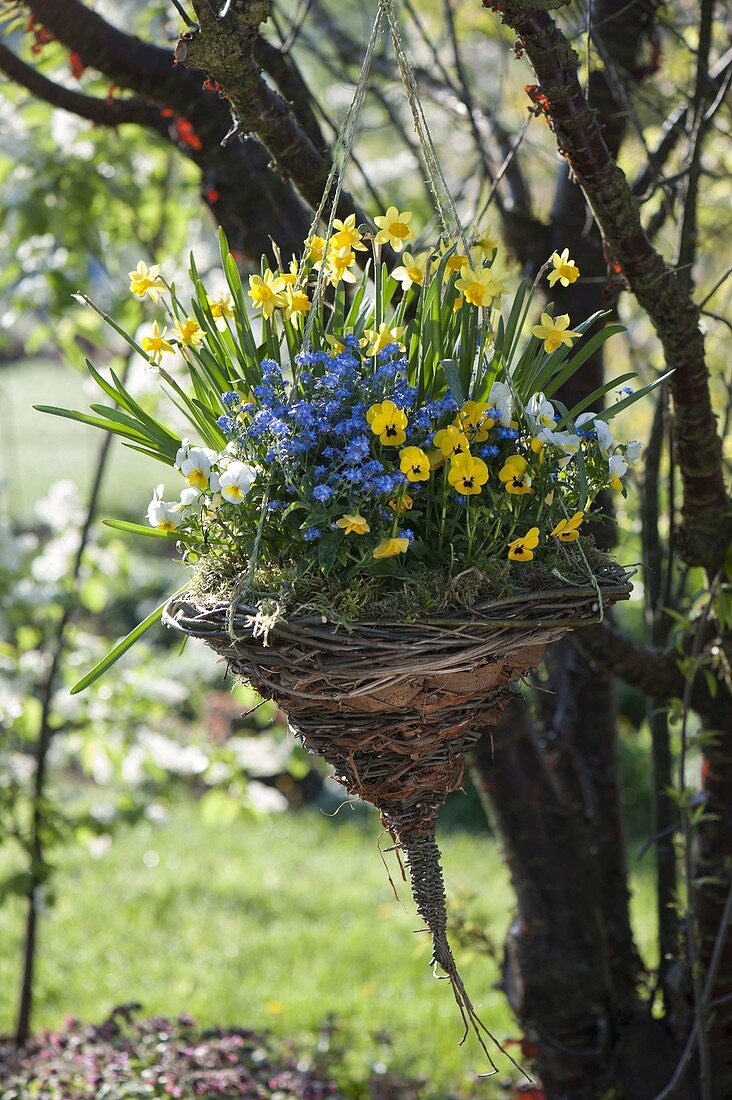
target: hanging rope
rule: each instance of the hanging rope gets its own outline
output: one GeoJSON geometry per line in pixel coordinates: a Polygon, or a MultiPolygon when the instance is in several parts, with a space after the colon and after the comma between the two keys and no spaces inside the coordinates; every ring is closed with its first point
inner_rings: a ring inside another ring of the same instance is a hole
{"type": "Polygon", "coordinates": [[[326,284],[326,255],[342,190],[346,167],[355,139],[367,88],[368,79],[388,0],[380,0],[352,101],[345,116],[333,149],[331,167],[325,186],[322,198],[309,230],[308,239],[312,238],[324,216],[328,201],[332,197],[324,241],[323,254],[313,295],[312,303],[305,329],[302,348],[305,352],[311,347],[311,338],[317,307],[321,303],[326,284]]]}
{"type": "Polygon", "coordinates": [[[433,197],[438,215],[443,231],[448,238],[459,237],[467,256],[469,252],[469,245],[451,192],[444,175],[437,155],[418,92],[414,72],[405,50],[392,0],[383,0],[395,56],[403,85],[411,111],[415,129],[423,154],[428,173],[427,182],[433,197]],[[440,185],[445,197],[449,219],[444,207],[440,194],[440,185]]]}

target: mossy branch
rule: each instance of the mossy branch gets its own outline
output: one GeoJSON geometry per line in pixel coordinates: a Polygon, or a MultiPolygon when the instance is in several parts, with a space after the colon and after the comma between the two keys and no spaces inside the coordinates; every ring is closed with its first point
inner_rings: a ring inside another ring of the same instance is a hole
{"type": "Polygon", "coordinates": [[[525,53],[535,70],[540,87],[533,100],[540,103],[554,131],[560,152],[566,159],[591,208],[607,244],[639,302],[648,315],[662,343],[667,365],[675,371],[670,384],[673,397],[678,457],[684,491],[680,551],[686,563],[703,565],[711,575],[719,568],[732,536],[732,506],[724,483],[721,442],[711,401],[699,309],[678,274],[653,247],[642,225],[639,212],[626,179],[608,149],[597,118],[587,102],[578,78],[578,57],[559,28],[542,7],[519,0],[484,0],[484,5],[496,11],[517,36],[517,52],[525,53]]]}

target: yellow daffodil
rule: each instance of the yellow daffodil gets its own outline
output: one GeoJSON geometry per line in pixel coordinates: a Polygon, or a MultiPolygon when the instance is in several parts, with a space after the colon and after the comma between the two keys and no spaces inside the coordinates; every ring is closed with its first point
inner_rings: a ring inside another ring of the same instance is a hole
{"type": "Polygon", "coordinates": [[[563,542],[569,542],[577,540],[581,534],[579,530],[584,518],[584,511],[578,511],[570,518],[561,519],[551,532],[551,536],[557,538],[563,542]]]}
{"type": "MultiPolygon", "coordinates": [[[[336,286],[341,282],[352,284],[356,282],[356,274],[350,270],[355,264],[356,260],[355,252],[349,249],[343,249],[339,250],[330,248],[325,259],[326,282],[332,286],[336,286]]],[[[320,267],[320,262],[315,266],[320,267]]]]}
{"type": "Polygon", "coordinates": [[[331,334],[326,334],[326,340],[334,354],[339,354],[345,350],[345,343],[337,337],[331,334]]]}
{"type": "Polygon", "coordinates": [[[569,315],[561,315],[554,319],[548,313],[541,313],[541,323],[532,327],[532,334],[538,338],[544,341],[544,348],[547,353],[551,354],[563,345],[571,348],[573,340],[577,339],[581,334],[568,328],[570,321],[569,315]]]}
{"type": "Polygon", "coordinates": [[[576,264],[569,256],[569,251],[566,247],[561,254],[554,252],[550,258],[553,265],[553,269],[548,275],[548,282],[552,288],[558,280],[565,288],[576,281],[580,276],[580,272],[576,264]]]}
{"type": "Polygon", "coordinates": [[[363,535],[370,531],[370,527],[366,519],[359,514],[344,514],[341,518],[336,521],[336,525],[344,531],[346,535],[352,534],[363,535]]]}
{"type": "Polygon", "coordinates": [[[470,443],[484,442],[488,438],[489,432],[493,427],[495,423],[494,419],[486,415],[487,411],[491,406],[486,402],[478,402],[469,399],[463,405],[457,415],[455,423],[467,437],[470,443]]]}
{"type": "Polygon", "coordinates": [[[133,294],[142,299],[147,295],[153,302],[157,302],[161,292],[165,290],[166,286],[160,275],[160,265],[154,265],[149,267],[140,259],[135,270],[128,273],[130,281],[129,289],[133,294]]]}
{"type": "Polygon", "coordinates": [[[409,225],[413,215],[411,211],[399,212],[396,207],[391,205],[383,216],[377,216],[374,220],[378,230],[374,239],[376,244],[390,244],[394,251],[401,252],[405,243],[414,238],[414,234],[409,225]]]}
{"type": "Polygon", "coordinates": [[[345,220],[334,219],[333,226],[334,232],[330,240],[331,246],[336,250],[345,250],[367,251],[362,242],[362,235],[356,225],[356,214],[349,214],[345,220]]]}
{"type": "Polygon", "coordinates": [[[381,351],[387,346],[391,344],[396,344],[401,348],[400,340],[404,330],[403,327],[394,328],[390,328],[387,322],[382,322],[378,330],[374,329],[366,329],[364,332],[364,337],[361,341],[361,346],[366,349],[365,354],[369,356],[377,355],[381,351]]]}
{"type": "MultiPolygon", "coordinates": [[[[469,259],[467,255],[459,252],[455,252],[446,260],[443,272],[443,284],[447,283],[452,276],[459,274],[466,265],[469,265],[469,259]]],[[[443,254],[453,245],[449,243],[442,249],[443,254]]]]}
{"type": "Polygon", "coordinates": [[[513,455],[506,459],[505,463],[499,474],[499,478],[508,493],[519,495],[531,492],[531,478],[526,472],[528,463],[521,455],[513,455]]]}
{"type": "Polygon", "coordinates": [[[287,286],[285,292],[285,316],[297,325],[303,315],[308,313],[311,307],[311,302],[304,290],[298,290],[293,286],[287,286]]]}
{"type": "Polygon", "coordinates": [[[483,460],[467,454],[458,456],[451,462],[448,474],[448,481],[460,495],[475,495],[480,493],[489,476],[489,469],[483,460]]]}
{"type": "Polygon", "coordinates": [[[407,551],[410,543],[409,538],[391,537],[382,540],[372,552],[373,558],[378,560],[394,556],[407,551]]]}
{"type": "Polygon", "coordinates": [[[450,425],[435,434],[433,441],[445,457],[454,458],[460,455],[469,454],[469,442],[466,436],[459,428],[454,425],[450,425]]]}
{"type": "Polygon", "coordinates": [[[488,308],[492,305],[493,299],[501,295],[505,289],[503,284],[495,280],[489,268],[476,268],[467,266],[462,271],[455,284],[456,289],[462,292],[467,302],[477,307],[488,308]]]}
{"type": "Polygon", "coordinates": [[[174,346],[165,338],[167,333],[167,326],[160,330],[157,320],[154,321],[151,334],[142,338],[141,343],[142,348],[148,355],[150,362],[156,365],[160,365],[163,353],[174,353],[174,346]]]}
{"type": "Polygon", "coordinates": [[[288,271],[279,273],[278,276],[286,286],[294,286],[297,282],[299,271],[299,263],[294,257],[290,262],[288,271]]]}
{"type": "Polygon", "coordinates": [[[200,325],[194,318],[185,318],[182,322],[176,319],[175,326],[175,337],[182,346],[186,347],[190,346],[197,347],[204,341],[205,334],[200,325]]]}
{"type": "Polygon", "coordinates": [[[286,284],[281,276],[276,276],[270,269],[265,269],[263,276],[255,275],[249,275],[250,290],[247,292],[256,309],[261,307],[263,315],[266,319],[270,319],[276,309],[285,307],[286,299],[283,292],[286,284]]]}
{"type": "Polygon", "coordinates": [[[401,513],[410,510],[413,506],[413,499],[410,495],[405,493],[399,499],[389,500],[388,505],[393,511],[401,513]]]}
{"type": "Polygon", "coordinates": [[[412,285],[423,285],[430,256],[429,250],[416,255],[406,252],[402,255],[402,264],[394,269],[392,273],[393,277],[401,283],[402,291],[406,293],[412,285]]]}
{"type": "Polygon", "coordinates": [[[226,327],[226,318],[230,318],[234,316],[234,304],[231,295],[226,291],[221,291],[216,298],[208,296],[208,303],[217,328],[223,331],[226,327]]]}
{"type": "Polygon", "coordinates": [[[322,261],[325,253],[326,241],[323,237],[314,234],[305,241],[305,255],[308,260],[313,261],[322,261]]]}
{"type": "Polygon", "coordinates": [[[480,230],[476,233],[475,240],[476,249],[480,252],[482,258],[490,259],[493,253],[499,244],[499,239],[493,236],[491,227],[487,226],[484,230],[480,230]]]}
{"type": "Polygon", "coordinates": [[[365,415],[373,433],[379,437],[381,443],[386,446],[399,446],[405,442],[406,438],[405,429],[408,422],[407,415],[391,401],[386,400],[382,403],[372,405],[365,415]]]}
{"type": "Polygon", "coordinates": [[[425,451],[415,446],[411,446],[403,449],[400,453],[400,469],[410,482],[428,481],[430,476],[430,465],[429,458],[425,451]]]}
{"type": "Polygon", "coordinates": [[[533,550],[537,548],[539,541],[539,531],[538,527],[532,527],[525,535],[508,543],[508,559],[515,561],[528,561],[534,558],[533,550]]]}

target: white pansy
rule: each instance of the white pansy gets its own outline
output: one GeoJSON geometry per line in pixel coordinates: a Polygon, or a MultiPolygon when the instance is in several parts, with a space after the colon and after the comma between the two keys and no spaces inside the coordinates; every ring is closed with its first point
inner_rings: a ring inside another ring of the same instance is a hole
{"type": "Polygon", "coordinates": [[[152,527],[164,531],[172,531],[177,529],[181,521],[180,506],[179,502],[167,502],[162,499],[164,487],[161,483],[156,489],[147,509],[147,519],[152,527]]]}
{"type": "Polygon", "coordinates": [[[513,396],[509,387],[506,383],[494,382],[491,389],[488,400],[490,408],[498,408],[500,416],[500,423],[505,427],[510,427],[514,405],[513,396]]]}
{"type": "Polygon", "coordinates": [[[186,479],[189,485],[202,491],[207,488],[212,466],[216,459],[216,452],[208,448],[198,447],[192,447],[184,445],[178,450],[176,458],[176,465],[186,479]]]}
{"type": "Polygon", "coordinates": [[[632,440],[627,443],[625,447],[625,457],[628,463],[632,465],[639,460],[644,445],[640,441],[632,440]]]}
{"type": "Polygon", "coordinates": [[[597,418],[597,414],[593,412],[586,412],[579,415],[575,421],[576,429],[587,427],[595,432],[599,448],[603,456],[607,457],[611,449],[614,445],[615,441],[609,426],[603,421],[597,418]]]}
{"type": "Polygon", "coordinates": [[[555,422],[555,411],[553,406],[542,392],[536,392],[530,399],[526,407],[526,414],[533,426],[551,427],[555,422]]]}
{"type": "Polygon", "coordinates": [[[188,486],[180,492],[180,505],[184,507],[189,507],[195,503],[201,494],[201,491],[197,488],[193,486],[188,486]]]}
{"type": "Polygon", "coordinates": [[[565,431],[554,431],[548,428],[542,428],[538,436],[541,441],[550,445],[561,451],[563,456],[557,461],[557,465],[561,468],[566,466],[579,449],[580,445],[580,437],[576,434],[565,431]]]}
{"type": "Polygon", "coordinates": [[[608,484],[616,491],[622,491],[623,486],[621,480],[622,476],[627,472],[628,468],[627,462],[623,456],[619,454],[615,454],[610,457],[608,461],[609,467],[608,484]]]}
{"type": "Polygon", "coordinates": [[[256,477],[256,471],[255,467],[233,459],[219,478],[221,496],[229,503],[240,504],[253,485],[256,477]]]}

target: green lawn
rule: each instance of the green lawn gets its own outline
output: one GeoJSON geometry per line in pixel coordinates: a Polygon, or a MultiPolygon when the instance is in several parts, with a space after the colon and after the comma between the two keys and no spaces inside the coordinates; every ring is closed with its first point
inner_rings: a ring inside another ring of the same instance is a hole
{"type": "MultiPolygon", "coordinates": [[[[33,409],[34,404],[56,405],[88,411],[89,401],[101,401],[100,393],[84,390],[85,375],[61,363],[50,363],[40,360],[28,360],[0,368],[0,484],[0,509],[22,521],[32,520],[34,503],[59,479],[70,479],[85,493],[90,484],[97,452],[103,438],[100,432],[69,420],[42,414],[33,409]]],[[[163,466],[131,451],[115,440],[103,498],[103,514],[144,512],[156,479],[163,480],[166,472],[163,466]]]]}
{"type": "MultiPolygon", "coordinates": [[[[341,1020],[349,1049],[348,1072],[358,1079],[373,1060],[385,1061],[398,1070],[428,1076],[444,1099],[449,1087],[464,1086],[485,1067],[474,1045],[458,1046],[459,1025],[448,985],[431,977],[427,936],[413,934],[419,926],[407,888],[400,884],[401,903],[395,901],[377,850],[378,822],[335,824],[315,811],[263,820],[240,820],[224,827],[206,826],[193,806],[183,806],[161,828],[145,823],[118,835],[110,851],[99,861],[79,853],[65,861],[57,879],[59,899],[42,924],[36,1024],[55,1025],[67,1014],[98,1021],[113,1004],[138,999],[149,1013],[191,1012],[204,1025],[216,1023],[261,1028],[308,1039],[330,1013],[341,1020]],[[372,1037],[383,1030],[392,1034],[393,1046],[387,1050],[372,1037]]],[[[512,912],[507,872],[492,841],[462,832],[442,837],[447,884],[453,901],[468,907],[500,944],[512,912]]],[[[457,955],[467,986],[487,1023],[500,1037],[516,1034],[501,994],[494,990],[497,969],[489,959],[460,949],[457,955]]],[[[17,906],[0,907],[0,1031],[10,1029],[18,971],[20,914],[17,906]]],[[[634,909],[641,947],[650,936],[650,881],[635,881],[634,909]]],[[[480,1096],[495,1094],[481,1083],[480,1096]]]]}

